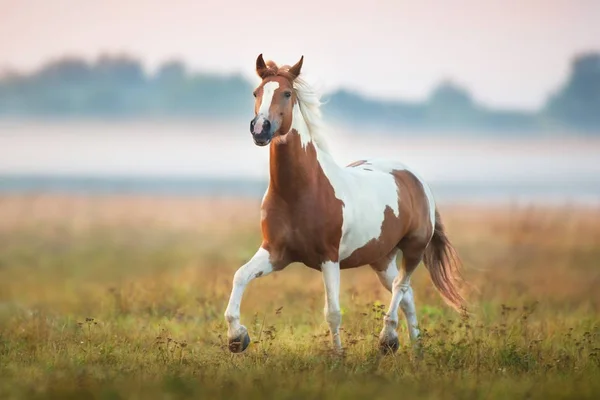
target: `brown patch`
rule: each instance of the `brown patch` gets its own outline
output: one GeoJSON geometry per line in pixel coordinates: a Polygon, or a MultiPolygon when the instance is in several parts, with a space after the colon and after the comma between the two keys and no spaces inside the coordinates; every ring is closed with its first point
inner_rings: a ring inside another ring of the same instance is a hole
{"type": "Polygon", "coordinates": [[[370,263],[376,270],[383,270],[387,268],[389,261],[398,247],[403,251],[405,260],[410,264],[414,264],[413,260],[420,259],[430,237],[432,233],[432,228],[429,222],[429,208],[425,192],[419,180],[411,172],[404,170],[394,170],[392,173],[399,189],[399,217],[395,216],[391,208],[387,207],[384,212],[384,218],[381,229],[381,235],[377,238],[371,240],[364,246],[356,250],[347,258],[340,263],[341,269],[358,267],[370,263]]]}
{"type": "Polygon", "coordinates": [[[263,273],[264,272],[260,271],[256,273],[255,276],[257,278],[261,277],[263,274],[263,273]]]}
{"type": "Polygon", "coordinates": [[[294,129],[284,139],[274,141],[270,147],[270,180],[269,187],[262,205],[263,218],[261,222],[263,238],[263,247],[270,252],[274,269],[281,269],[293,262],[299,262],[318,270],[325,261],[338,261],[338,252],[341,235],[343,203],[335,197],[334,191],[317,160],[314,145],[309,142],[303,150],[299,134],[294,129]]]}

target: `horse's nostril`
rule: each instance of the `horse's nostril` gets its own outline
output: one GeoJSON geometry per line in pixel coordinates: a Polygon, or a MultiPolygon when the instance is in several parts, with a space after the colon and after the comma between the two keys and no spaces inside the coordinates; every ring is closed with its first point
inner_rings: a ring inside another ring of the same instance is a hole
{"type": "Polygon", "coordinates": [[[268,131],[270,129],[271,125],[270,121],[269,120],[265,120],[263,124],[263,129],[268,131]]]}

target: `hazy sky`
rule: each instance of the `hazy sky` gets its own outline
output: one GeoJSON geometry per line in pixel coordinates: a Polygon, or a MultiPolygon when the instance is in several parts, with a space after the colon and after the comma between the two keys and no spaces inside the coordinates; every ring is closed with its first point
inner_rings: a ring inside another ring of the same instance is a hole
{"type": "Polygon", "coordinates": [[[591,50],[600,51],[600,0],[515,0],[341,1],[315,0],[286,1],[124,0],[0,0],[0,66],[31,71],[47,59],[66,54],[77,54],[93,60],[101,52],[129,52],[139,57],[151,69],[168,58],[182,58],[194,69],[241,73],[252,77],[255,57],[260,53],[281,63],[292,63],[304,54],[306,75],[325,90],[342,86],[359,90],[369,95],[410,99],[423,99],[441,79],[450,78],[468,87],[477,99],[493,106],[536,108],[566,77],[571,57],[577,52],[591,50]]]}

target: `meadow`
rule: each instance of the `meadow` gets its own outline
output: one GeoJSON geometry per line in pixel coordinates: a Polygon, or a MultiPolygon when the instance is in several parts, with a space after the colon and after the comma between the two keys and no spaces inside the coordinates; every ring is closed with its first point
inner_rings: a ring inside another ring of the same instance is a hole
{"type": "Polygon", "coordinates": [[[390,297],[369,267],[342,272],[342,340],[346,353],[340,358],[331,353],[328,331],[323,315],[324,296],[321,275],[298,264],[252,282],[244,294],[241,322],[249,328],[252,342],[246,353],[232,354],[227,350],[226,325],[223,317],[234,272],[253,254],[260,242],[258,199],[115,196],[5,195],[0,198],[0,398],[60,398],[146,399],[161,398],[295,399],[422,398],[429,399],[600,398],[600,208],[590,206],[440,205],[449,235],[464,262],[464,274],[471,287],[468,295],[470,315],[459,315],[444,304],[421,265],[412,279],[418,316],[423,334],[421,354],[411,351],[403,314],[399,315],[401,348],[394,356],[380,356],[377,339],[390,297]]]}

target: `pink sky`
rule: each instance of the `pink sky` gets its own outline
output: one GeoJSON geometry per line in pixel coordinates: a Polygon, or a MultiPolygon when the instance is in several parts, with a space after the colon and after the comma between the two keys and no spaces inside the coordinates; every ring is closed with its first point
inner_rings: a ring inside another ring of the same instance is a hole
{"type": "Polygon", "coordinates": [[[305,72],[311,80],[327,90],[343,86],[374,96],[414,99],[423,99],[441,79],[450,78],[468,87],[477,99],[492,106],[536,108],[566,78],[571,57],[578,52],[592,50],[600,51],[600,0],[484,0],[408,1],[336,1],[314,0],[261,2],[237,0],[208,1],[174,0],[169,1],[137,0],[122,1],[108,0],[0,0],[0,67],[27,70],[35,69],[45,60],[66,54],[77,54],[93,60],[100,52],[128,52],[140,57],[150,70],[167,59],[178,56],[195,70],[203,69],[226,72],[240,72],[252,78],[255,58],[261,52],[281,63],[293,63],[303,54],[305,58],[305,72]]]}

